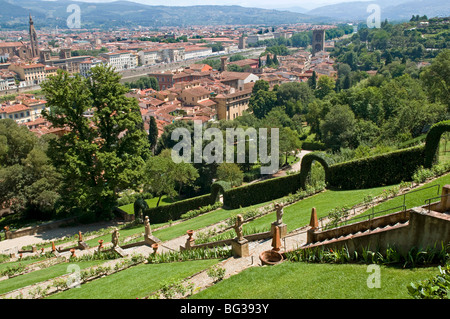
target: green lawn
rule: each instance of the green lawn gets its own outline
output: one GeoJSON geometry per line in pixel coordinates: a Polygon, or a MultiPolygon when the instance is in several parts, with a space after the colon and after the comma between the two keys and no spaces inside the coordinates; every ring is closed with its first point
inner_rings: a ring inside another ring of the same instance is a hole
{"type": "Polygon", "coordinates": [[[21,288],[44,281],[60,276],[70,273],[67,270],[68,266],[74,264],[78,265],[82,269],[83,269],[100,264],[106,262],[103,260],[98,260],[96,261],[89,261],[73,263],[63,263],[59,264],[43,269],[32,272],[12,278],[6,280],[0,281],[0,294],[1,294],[17,289],[21,288]]]}
{"type": "Polygon", "coordinates": [[[80,288],[75,288],[47,297],[50,299],[130,299],[141,298],[147,296],[153,292],[159,290],[164,284],[170,284],[188,277],[217,263],[218,259],[204,260],[159,264],[142,264],[96,280],[82,285],[80,288]]]}
{"type": "MultiPolygon", "coordinates": [[[[441,195],[442,187],[447,184],[450,184],[450,174],[441,176],[433,181],[426,184],[407,193],[405,197],[405,204],[407,209],[414,207],[425,205],[425,200],[427,199],[436,197],[441,195]],[[436,191],[438,190],[437,186],[433,187],[429,186],[439,185],[439,193],[436,191]]],[[[385,210],[403,205],[404,197],[405,196],[401,195],[375,206],[374,212],[380,212],[385,210]]],[[[395,210],[387,211],[386,214],[395,212],[395,210]]],[[[431,201],[436,203],[440,199],[435,199],[431,201]]],[[[366,212],[368,213],[372,211],[372,208],[366,212]]]]}
{"type": "MultiPolygon", "coordinates": [[[[327,190],[323,192],[307,198],[284,208],[283,222],[287,224],[288,232],[300,227],[308,225],[310,221],[312,207],[316,208],[318,218],[326,217],[332,208],[346,206],[351,207],[362,202],[367,195],[377,196],[381,194],[383,190],[395,186],[389,186],[387,187],[380,187],[368,189],[356,190],[327,190]]],[[[266,228],[270,231],[270,224],[276,220],[276,214],[274,212],[257,219],[256,219],[248,224],[250,226],[259,229],[266,228]]]]}
{"type": "MultiPolygon", "coordinates": [[[[15,267],[21,265],[26,266],[30,264],[44,260],[47,257],[43,257],[41,258],[32,259],[22,260],[16,260],[18,261],[0,263],[0,271],[6,270],[6,268],[11,267],[9,268],[15,267]]],[[[1,282],[0,284],[1,286],[1,282]]]]}
{"type": "MultiPolygon", "coordinates": [[[[120,209],[124,211],[129,214],[134,214],[134,203],[118,207],[120,209]]],[[[168,205],[176,201],[176,200],[177,199],[173,200],[165,195],[163,195],[161,199],[160,204],[159,206],[163,206],[168,205]]],[[[145,200],[150,208],[156,207],[159,197],[155,197],[155,198],[145,200]]]]}
{"type": "Polygon", "coordinates": [[[357,264],[319,264],[292,262],[285,262],[277,266],[252,267],[213,286],[190,297],[197,299],[320,299],[397,299],[410,298],[406,286],[411,282],[428,278],[434,276],[439,272],[437,267],[408,269],[403,269],[380,266],[380,288],[371,288],[367,287],[367,281],[372,272],[368,272],[367,265],[357,264]]]}

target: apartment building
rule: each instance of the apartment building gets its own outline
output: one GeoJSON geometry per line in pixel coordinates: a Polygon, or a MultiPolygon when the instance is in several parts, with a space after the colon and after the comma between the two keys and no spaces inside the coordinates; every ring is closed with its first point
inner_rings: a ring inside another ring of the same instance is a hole
{"type": "Polygon", "coordinates": [[[80,75],[87,78],[88,76],[89,78],[91,73],[90,73],[92,68],[98,65],[102,65],[107,63],[105,58],[92,58],[92,59],[88,59],[80,63],[80,75]]]}
{"type": "Polygon", "coordinates": [[[106,59],[106,64],[112,67],[117,71],[121,71],[138,67],[138,55],[132,52],[128,51],[115,51],[117,52],[104,53],[100,56],[106,59]]]}
{"type": "Polygon", "coordinates": [[[252,82],[243,85],[240,89],[236,89],[232,88],[229,93],[219,94],[211,99],[218,104],[215,106],[217,113],[217,120],[232,120],[242,115],[244,111],[248,109],[249,103],[251,96],[254,83],[252,82]]]}
{"type": "Polygon", "coordinates": [[[26,86],[38,85],[44,81],[46,77],[45,65],[39,63],[35,64],[30,64],[16,63],[18,64],[12,63],[8,69],[16,73],[21,81],[24,81],[26,86]]]}

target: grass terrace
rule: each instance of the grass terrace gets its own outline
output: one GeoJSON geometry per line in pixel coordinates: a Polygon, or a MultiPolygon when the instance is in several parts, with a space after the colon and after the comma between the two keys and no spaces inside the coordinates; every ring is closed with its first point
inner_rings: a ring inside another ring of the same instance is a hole
{"type": "Polygon", "coordinates": [[[411,299],[406,288],[409,283],[436,275],[440,271],[435,267],[405,269],[380,266],[380,274],[381,288],[369,288],[367,284],[368,276],[367,265],[355,264],[318,264],[285,262],[276,266],[264,267],[253,267],[248,269],[190,297],[194,299],[394,299],[411,299]]]}

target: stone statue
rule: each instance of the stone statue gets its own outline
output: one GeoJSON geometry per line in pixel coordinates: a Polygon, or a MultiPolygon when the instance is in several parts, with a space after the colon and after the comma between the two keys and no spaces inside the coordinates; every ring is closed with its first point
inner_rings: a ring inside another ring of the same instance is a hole
{"type": "Polygon", "coordinates": [[[117,228],[114,228],[114,230],[112,234],[112,241],[113,247],[117,247],[119,243],[119,237],[120,235],[117,228]]]}
{"type": "Polygon", "coordinates": [[[239,241],[243,241],[244,239],[242,227],[244,220],[242,216],[243,215],[238,214],[237,217],[234,228],[236,232],[237,236],[237,240],[239,241]]]}
{"type": "Polygon", "coordinates": [[[275,222],[279,225],[282,224],[282,217],[284,213],[283,208],[283,206],[282,205],[277,203],[275,206],[276,212],[277,221],[275,222]]]}
{"type": "Polygon", "coordinates": [[[144,226],[145,228],[145,237],[150,237],[152,234],[149,218],[148,216],[145,216],[144,226]]]}

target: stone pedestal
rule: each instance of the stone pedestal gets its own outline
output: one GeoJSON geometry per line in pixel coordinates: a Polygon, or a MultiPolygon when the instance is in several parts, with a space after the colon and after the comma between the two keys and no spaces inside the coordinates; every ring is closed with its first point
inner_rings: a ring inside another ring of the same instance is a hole
{"type": "Polygon", "coordinates": [[[275,228],[278,228],[280,232],[280,237],[281,239],[285,237],[286,237],[287,233],[287,225],[283,223],[279,224],[276,222],[275,222],[271,224],[271,232],[272,238],[275,234],[275,228]]]}
{"type": "Polygon", "coordinates": [[[249,247],[248,240],[244,239],[240,241],[239,241],[235,239],[231,242],[232,248],[234,254],[240,257],[247,257],[250,255],[249,252],[249,247]]]}
{"type": "Polygon", "coordinates": [[[144,242],[148,245],[150,246],[154,244],[155,243],[159,243],[162,241],[160,240],[156,237],[152,235],[146,235],[148,236],[144,236],[144,242]]]}
{"type": "Polygon", "coordinates": [[[123,250],[123,249],[118,246],[117,246],[113,248],[114,251],[118,253],[121,257],[125,257],[128,256],[128,253],[123,250]]]}
{"type": "Polygon", "coordinates": [[[77,248],[81,250],[85,250],[89,248],[89,246],[84,241],[80,241],[78,242],[78,246],[77,248]]]}
{"type": "Polygon", "coordinates": [[[310,244],[315,242],[315,230],[316,229],[312,228],[308,230],[307,231],[307,244],[310,244]]]}

